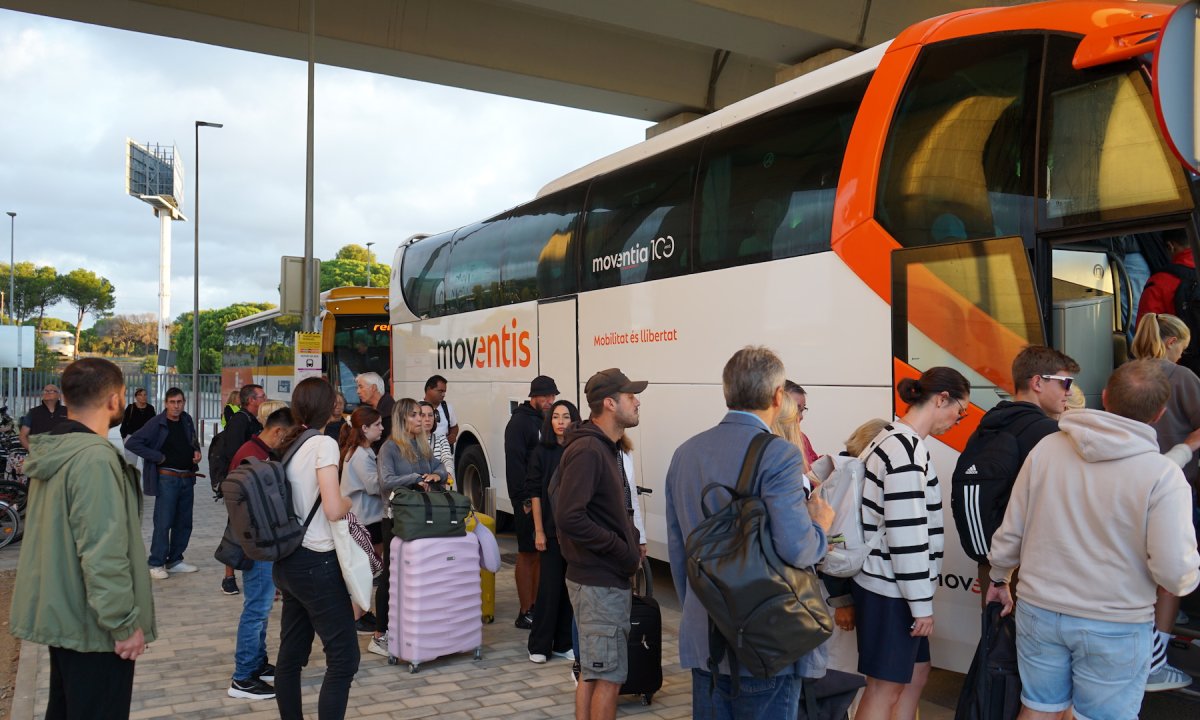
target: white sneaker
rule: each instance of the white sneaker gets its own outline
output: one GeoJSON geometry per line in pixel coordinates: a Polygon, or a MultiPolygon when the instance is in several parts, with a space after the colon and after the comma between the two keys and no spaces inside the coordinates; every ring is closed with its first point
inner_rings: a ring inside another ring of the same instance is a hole
{"type": "Polygon", "coordinates": [[[551,656],[569,660],[573,661],[576,659],[575,654],[573,649],[569,649],[565,651],[553,651],[551,656]]]}
{"type": "Polygon", "coordinates": [[[368,643],[367,648],[369,652],[386,657],[390,657],[387,645],[387,635],[385,634],[378,637],[373,637],[368,643]]]}
{"type": "Polygon", "coordinates": [[[194,573],[198,571],[198,567],[182,561],[172,566],[166,568],[167,572],[172,573],[194,573]]]}
{"type": "Polygon", "coordinates": [[[538,653],[529,653],[529,660],[534,663],[538,664],[542,664],[547,663],[548,659],[546,655],[538,653]]]}
{"type": "Polygon", "coordinates": [[[1145,692],[1157,692],[1182,688],[1190,686],[1193,680],[1190,675],[1168,664],[1164,664],[1157,670],[1151,673],[1147,679],[1145,692]]]}
{"type": "Polygon", "coordinates": [[[151,579],[164,580],[169,578],[169,574],[166,568],[160,566],[155,567],[150,567],[149,572],[151,579]]]}

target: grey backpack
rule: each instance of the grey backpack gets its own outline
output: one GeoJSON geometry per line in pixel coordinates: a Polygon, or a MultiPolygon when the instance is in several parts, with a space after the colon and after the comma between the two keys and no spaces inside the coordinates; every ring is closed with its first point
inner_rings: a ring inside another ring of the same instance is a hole
{"type": "Polygon", "coordinates": [[[229,471],[220,486],[229,516],[229,529],[247,557],[253,560],[274,562],[286,557],[300,547],[307,529],[321,502],[319,495],[303,523],[293,509],[291,485],[287,477],[286,468],[292,457],[308,439],[321,434],[321,430],[309,429],[300,435],[280,461],[263,461],[257,458],[251,458],[229,471]]]}

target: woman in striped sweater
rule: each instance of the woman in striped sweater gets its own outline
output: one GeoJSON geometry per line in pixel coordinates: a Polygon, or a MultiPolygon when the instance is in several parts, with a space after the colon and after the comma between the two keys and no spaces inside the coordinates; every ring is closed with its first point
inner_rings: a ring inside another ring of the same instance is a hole
{"type": "Polygon", "coordinates": [[[947,432],[967,414],[970,386],[964,375],[949,367],[933,367],[916,380],[907,377],[896,385],[900,399],[909,406],[904,415],[881,430],[864,453],[865,480],[861,512],[864,535],[867,539],[883,531],[882,541],[866,560],[852,587],[858,628],[859,672],[867,676],[867,685],[856,716],[860,720],[908,720],[915,717],[921,693],[930,669],[929,639],[934,627],[932,603],[935,579],[940,571],[944,541],[941,489],[924,438],[947,432]]]}

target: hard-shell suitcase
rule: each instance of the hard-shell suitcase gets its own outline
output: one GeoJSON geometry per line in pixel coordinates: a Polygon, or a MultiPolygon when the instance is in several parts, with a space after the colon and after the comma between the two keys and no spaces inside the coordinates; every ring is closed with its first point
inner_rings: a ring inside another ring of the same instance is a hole
{"type": "MultiPolygon", "coordinates": [[[[495,618],[496,586],[496,578],[494,573],[481,568],[480,572],[482,611],[482,619],[484,623],[489,624],[493,623],[495,618]]],[[[473,533],[476,520],[481,521],[494,535],[496,531],[496,522],[494,518],[486,514],[476,511],[466,521],[466,530],[468,534],[473,533]]]]}
{"type": "Polygon", "coordinates": [[[632,601],[630,628],[628,643],[628,672],[626,680],[620,689],[620,694],[641,695],[643,705],[649,705],[655,693],[661,688],[663,683],[662,660],[662,619],[659,605],[653,596],[653,583],[648,561],[644,561],[639,576],[640,582],[635,583],[632,601]]]}
{"type": "Polygon", "coordinates": [[[482,639],[479,563],[479,544],[472,533],[457,537],[442,537],[405,541],[399,538],[392,538],[388,640],[389,664],[403,660],[410,664],[410,672],[417,673],[422,662],[452,654],[474,651],[476,661],[481,657],[482,639]]]}

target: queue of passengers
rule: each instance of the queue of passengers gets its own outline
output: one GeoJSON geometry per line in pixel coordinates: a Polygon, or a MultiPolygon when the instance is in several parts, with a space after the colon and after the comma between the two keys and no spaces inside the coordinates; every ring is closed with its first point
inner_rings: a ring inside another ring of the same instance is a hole
{"type": "MultiPolygon", "coordinates": [[[[1013,362],[1014,399],[988,411],[976,436],[1021,414],[1037,414],[1034,433],[1018,438],[1023,461],[982,571],[988,598],[1012,612],[1017,567],[1022,579],[1016,613],[1024,718],[1056,717],[1071,707],[1078,717],[1122,719],[1135,716],[1148,679],[1165,666],[1155,612],[1174,623],[1178,600],[1200,583],[1190,488],[1184,476],[1200,446],[1200,378],[1175,363],[1191,338],[1185,324],[1166,314],[1145,316],[1133,344],[1138,359],[1116,369],[1101,394],[1104,409],[1067,409],[1078,363],[1051,348],[1026,347],[1013,362]]],[[[13,635],[52,646],[49,717],[128,717],[134,662],[157,633],[140,526],[141,498],[136,473],[103,435],[122,417],[124,386],[119,368],[91,357],[72,364],[62,375],[69,421],[33,441],[28,535],[22,548],[11,622],[13,635]]],[[[631,578],[645,556],[645,535],[632,516],[638,504],[626,429],[639,425],[640,394],[648,387],[614,368],[594,373],[585,386],[589,417],[560,400],[553,379],[542,376],[531,382],[530,399],[510,423],[513,454],[526,443],[514,499],[521,552],[536,552],[516,624],[530,624],[529,656],[537,664],[554,655],[577,660],[576,718],[615,718],[617,692],[626,678],[631,578]]],[[[452,429],[444,378],[431,378],[433,400],[391,399],[369,373],[358,380],[363,403],[340,429],[338,442],[324,433],[308,437],[286,468],[296,512],[318,507],[299,550],[248,578],[231,696],[275,700],[282,719],[302,718],[300,673],[319,634],[327,661],[317,707],[321,718],[343,718],[359,660],[360,610],[350,602],[333,547],[330,523],[356,511],[381,555],[389,546],[386,496],[397,487],[441,488],[453,477],[452,429]],[[283,599],[279,652],[274,666],[266,661],[263,587],[277,587],[283,599]]],[[[783,362],[766,347],[746,347],[729,358],[722,376],[727,412],[717,425],[684,442],[672,456],[665,485],[671,575],[682,605],[678,659],[692,674],[692,706],[695,717],[796,718],[803,679],[824,675],[828,648],[820,645],[771,678],[731,677],[728,662],[713,663],[707,611],[689,585],[685,542],[705,516],[701,497],[712,482],[732,488],[751,438],[773,432],[784,441],[767,443],[754,482],[770,519],[776,553],[787,564],[806,568],[822,561],[834,516],[809,465],[816,454],[799,426],[808,402],[803,389],[785,379],[783,362]]],[[[832,615],[840,631],[857,630],[858,669],[867,679],[857,718],[914,718],[930,665],[934,586],[944,552],[943,493],[926,441],[955,427],[970,411],[970,383],[955,369],[937,366],[896,385],[905,411],[893,421],[871,420],[852,436],[849,450],[864,466],[860,521],[864,534],[878,537],[860,572],[843,585],[832,615]]],[[[298,384],[288,407],[266,405],[252,386],[264,428],[238,454],[279,457],[309,428],[326,428],[338,397],[327,381],[313,377],[298,384]]],[[[387,578],[376,601],[370,651],[386,656],[387,578]]]]}

